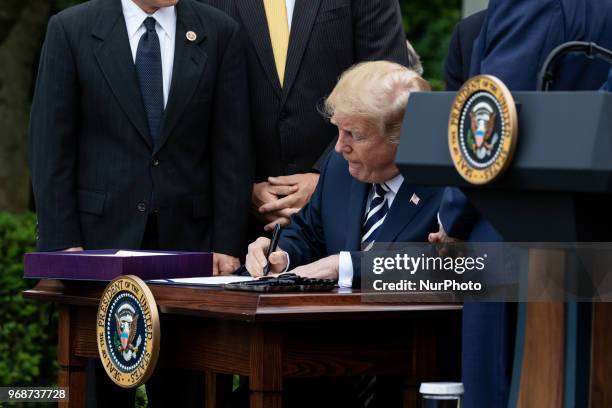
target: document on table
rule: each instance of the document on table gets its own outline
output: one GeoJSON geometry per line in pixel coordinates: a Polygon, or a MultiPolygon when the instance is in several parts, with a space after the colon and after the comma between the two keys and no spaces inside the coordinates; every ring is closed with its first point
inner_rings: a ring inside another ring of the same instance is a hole
{"type": "Polygon", "coordinates": [[[149,280],[148,283],[166,284],[175,285],[204,286],[221,286],[229,283],[246,282],[256,280],[256,278],[250,277],[229,275],[231,276],[224,276],[202,277],[190,278],[168,279],[149,280]]]}
{"type": "Polygon", "coordinates": [[[171,253],[152,252],[144,251],[138,251],[120,250],[113,254],[102,254],[87,252],[76,251],[72,252],[65,252],[62,254],[71,255],[89,256],[108,257],[132,257],[155,256],[159,256],[176,255],[171,253]]]}

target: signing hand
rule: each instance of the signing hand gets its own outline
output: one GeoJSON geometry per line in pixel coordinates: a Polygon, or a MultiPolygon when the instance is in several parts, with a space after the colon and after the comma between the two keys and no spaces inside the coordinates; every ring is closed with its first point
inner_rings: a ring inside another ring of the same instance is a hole
{"type": "Polygon", "coordinates": [[[263,276],[263,269],[269,260],[270,264],[270,274],[277,274],[283,272],[286,268],[288,264],[288,254],[277,247],[277,251],[273,252],[266,261],[266,256],[270,243],[270,239],[264,237],[260,237],[248,246],[248,253],[246,257],[245,265],[251,276],[258,277],[263,276]]]}
{"type": "Polygon", "coordinates": [[[213,276],[222,275],[230,275],[240,267],[240,263],[238,258],[232,256],[219,253],[213,253],[213,276]]]}
{"type": "Polygon", "coordinates": [[[305,278],[320,279],[327,279],[338,280],[339,276],[339,256],[338,254],[332,255],[309,264],[298,267],[289,272],[294,273],[305,278]]]}

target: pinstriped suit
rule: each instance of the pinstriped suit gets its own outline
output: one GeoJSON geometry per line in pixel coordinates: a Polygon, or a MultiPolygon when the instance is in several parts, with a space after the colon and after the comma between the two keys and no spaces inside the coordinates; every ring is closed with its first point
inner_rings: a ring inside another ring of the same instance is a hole
{"type": "Polygon", "coordinates": [[[250,192],[252,183],[251,151],[244,51],[239,26],[222,12],[190,0],[180,0],[176,7],[177,23],[173,74],[159,145],[152,146],[145,111],[131,51],[120,0],[94,0],[66,10],[51,19],[42,53],[29,130],[29,154],[40,229],[39,250],[55,250],[78,246],[87,248],[140,248],[149,213],[157,213],[159,245],[162,249],[207,250],[239,256],[245,249],[250,192]],[[186,38],[187,31],[194,31],[198,37],[192,41],[186,38]]]}
{"type": "Polygon", "coordinates": [[[262,0],[200,0],[226,12],[240,23],[247,38],[247,59],[251,105],[252,130],[254,135],[256,158],[256,181],[263,181],[269,176],[275,176],[309,172],[336,136],[336,130],[322,118],[317,108],[334,87],[340,74],[355,63],[366,60],[385,59],[408,65],[408,57],[398,2],[393,0],[296,0],[292,21],[284,83],[281,88],[276,69],[262,0]]]}

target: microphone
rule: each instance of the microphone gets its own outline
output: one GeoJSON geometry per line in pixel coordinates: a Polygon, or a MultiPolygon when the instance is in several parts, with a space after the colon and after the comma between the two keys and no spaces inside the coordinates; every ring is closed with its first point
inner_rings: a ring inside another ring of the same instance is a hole
{"type": "Polygon", "coordinates": [[[567,55],[571,53],[580,53],[591,59],[596,57],[604,60],[612,65],[612,51],[602,47],[592,42],[571,41],[563,44],[555,48],[548,56],[538,76],[538,84],[537,89],[540,91],[548,91],[552,85],[555,78],[555,73],[562,59],[567,55]]]}

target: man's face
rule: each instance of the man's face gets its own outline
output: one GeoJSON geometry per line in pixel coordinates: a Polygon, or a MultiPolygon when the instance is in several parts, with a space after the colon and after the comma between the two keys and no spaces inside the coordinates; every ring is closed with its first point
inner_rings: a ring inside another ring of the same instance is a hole
{"type": "Polygon", "coordinates": [[[174,6],[178,3],[178,0],[133,0],[135,4],[136,4],[147,13],[152,14],[160,8],[174,6]]]}
{"type": "Polygon", "coordinates": [[[334,149],[347,160],[351,176],[362,182],[369,183],[382,183],[396,176],[399,172],[395,164],[397,145],[389,142],[386,136],[380,134],[380,130],[367,119],[335,115],[330,121],[338,127],[339,135],[334,149]]]}

